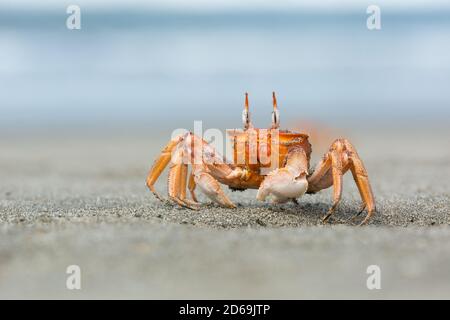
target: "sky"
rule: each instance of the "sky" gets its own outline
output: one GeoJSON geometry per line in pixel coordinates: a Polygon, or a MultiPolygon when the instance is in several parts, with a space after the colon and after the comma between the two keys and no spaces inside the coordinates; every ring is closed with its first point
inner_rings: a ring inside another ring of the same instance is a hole
{"type": "Polygon", "coordinates": [[[188,0],[111,0],[107,1],[101,0],[47,0],[43,1],[27,0],[2,0],[0,3],[0,9],[45,9],[74,4],[98,9],[119,7],[167,10],[212,11],[233,10],[300,10],[315,11],[330,10],[334,11],[354,9],[363,6],[374,4],[390,10],[401,11],[421,10],[424,9],[429,10],[450,9],[450,1],[446,0],[411,0],[407,1],[403,0],[308,0],[301,1],[289,0],[279,0],[275,1],[261,0],[188,0]]]}

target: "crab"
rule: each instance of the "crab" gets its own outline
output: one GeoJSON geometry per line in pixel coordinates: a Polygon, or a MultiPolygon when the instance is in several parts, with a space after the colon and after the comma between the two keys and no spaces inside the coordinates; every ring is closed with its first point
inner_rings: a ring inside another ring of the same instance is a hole
{"type": "Polygon", "coordinates": [[[297,199],[304,194],[312,194],[333,186],[333,203],[322,220],[325,224],[336,210],[342,197],[343,175],[350,170],[357,186],[362,202],[361,209],[353,216],[352,220],[356,219],[366,208],[368,213],[359,225],[366,224],[376,210],[374,197],[365,167],[354,146],[345,138],[336,139],[313,170],[309,170],[312,150],[308,134],[286,130],[280,130],[280,119],[275,91],[272,95],[273,107],[271,128],[261,129],[253,127],[250,118],[248,94],[245,94],[245,102],[242,117],[244,129],[227,130],[233,145],[233,161],[228,162],[204,139],[189,132],[175,136],[164,148],[152,166],[146,180],[148,188],[159,200],[164,200],[155,189],[155,183],[170,161],[168,176],[168,195],[171,202],[192,209],[197,210],[201,208],[195,193],[196,185],[209,198],[223,207],[236,208],[236,206],[223,191],[220,184],[226,185],[232,190],[258,189],[257,199],[263,201],[270,197],[273,203],[283,203],[290,201],[297,203],[297,199]],[[189,189],[190,199],[186,196],[189,189]],[[188,176],[189,164],[191,168],[188,176]]]}

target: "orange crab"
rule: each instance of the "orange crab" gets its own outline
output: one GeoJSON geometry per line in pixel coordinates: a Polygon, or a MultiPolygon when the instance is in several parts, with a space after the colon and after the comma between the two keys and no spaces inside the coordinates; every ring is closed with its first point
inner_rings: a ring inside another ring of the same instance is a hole
{"type": "Polygon", "coordinates": [[[311,194],[333,186],[333,204],[323,219],[325,223],[334,212],[340,202],[342,193],[343,175],[350,169],[357,186],[363,203],[362,208],[355,216],[356,217],[367,208],[368,213],[361,225],[367,223],[375,211],[375,203],[367,172],[360,157],[351,143],[346,139],[338,139],[333,142],[329,150],[317,165],[314,171],[310,171],[310,157],[312,149],[307,134],[279,129],[279,114],[275,92],[273,96],[272,126],[268,129],[255,129],[250,120],[248,97],[246,92],[244,110],[242,114],[244,129],[227,130],[233,142],[233,162],[228,164],[206,141],[190,132],[177,136],[168,143],[154,163],[147,177],[147,186],[161,201],[162,199],[153,186],[164,169],[171,162],[168,178],[168,194],[170,199],[179,205],[193,209],[199,209],[200,205],[194,191],[197,185],[205,195],[222,206],[230,208],[236,207],[223,191],[219,183],[227,185],[233,190],[258,189],[257,199],[263,201],[270,195],[275,203],[283,203],[289,201],[294,201],[305,193],[311,194]],[[186,188],[190,191],[191,199],[186,198],[186,188]],[[190,164],[191,170],[188,179],[188,168],[190,164]]]}

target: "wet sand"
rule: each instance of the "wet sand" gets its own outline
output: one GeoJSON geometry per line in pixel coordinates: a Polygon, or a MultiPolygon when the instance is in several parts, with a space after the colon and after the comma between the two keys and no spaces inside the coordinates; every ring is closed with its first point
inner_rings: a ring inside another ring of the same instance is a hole
{"type": "MultiPolygon", "coordinates": [[[[44,137],[2,139],[0,161],[0,297],[51,298],[342,298],[450,298],[450,186],[450,151],[447,146],[449,131],[422,133],[398,130],[393,133],[353,133],[351,137],[367,167],[376,196],[378,212],[367,227],[357,228],[347,221],[360,207],[359,195],[350,175],[345,177],[343,201],[330,224],[324,226],[320,220],[331,204],[331,190],[299,198],[299,204],[272,205],[255,201],[255,191],[227,192],[238,207],[235,211],[207,204],[198,212],[180,208],[155,200],[145,187],[145,174],[164,141],[149,141],[141,135],[131,133],[120,138],[44,137]],[[65,288],[66,266],[78,264],[82,271],[82,291],[70,291],[65,288]],[[372,264],[380,265],[382,272],[382,290],[368,290],[366,286],[366,267],[372,264]]],[[[157,187],[164,194],[165,182],[162,178],[157,187]]],[[[322,156],[324,150],[315,149],[315,158],[322,156]]]]}

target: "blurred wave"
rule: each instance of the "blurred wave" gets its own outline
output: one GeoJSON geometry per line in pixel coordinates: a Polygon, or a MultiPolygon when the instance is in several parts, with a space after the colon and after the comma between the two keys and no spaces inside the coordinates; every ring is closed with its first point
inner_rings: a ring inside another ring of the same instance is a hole
{"type": "Polygon", "coordinates": [[[330,122],[394,121],[398,123],[448,120],[450,116],[450,21],[448,12],[383,13],[381,31],[366,30],[366,13],[269,13],[265,12],[191,13],[121,10],[111,11],[82,11],[82,30],[66,30],[65,21],[68,15],[64,11],[13,11],[1,10],[0,16],[0,127],[7,128],[58,126],[63,127],[101,126],[120,123],[133,126],[169,127],[188,126],[195,120],[207,120],[210,127],[239,126],[244,92],[249,90],[254,120],[257,124],[264,125],[270,122],[270,94],[277,90],[283,119],[312,118],[330,122]]]}

